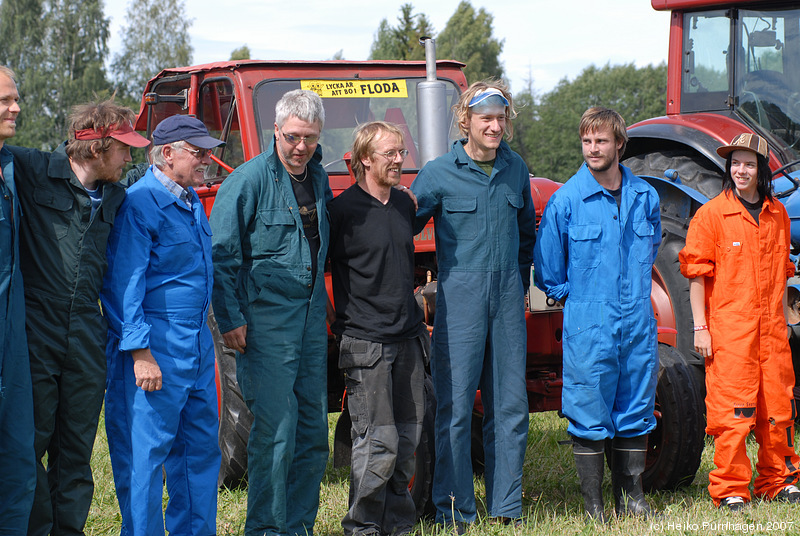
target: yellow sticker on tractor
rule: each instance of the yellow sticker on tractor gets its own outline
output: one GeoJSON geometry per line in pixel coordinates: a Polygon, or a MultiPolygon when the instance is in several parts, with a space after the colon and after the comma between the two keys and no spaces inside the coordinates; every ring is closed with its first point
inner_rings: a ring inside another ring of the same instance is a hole
{"type": "Polygon", "coordinates": [[[383,98],[387,97],[408,98],[406,80],[402,79],[394,80],[351,80],[301,80],[301,89],[313,91],[323,98],[383,98]]]}

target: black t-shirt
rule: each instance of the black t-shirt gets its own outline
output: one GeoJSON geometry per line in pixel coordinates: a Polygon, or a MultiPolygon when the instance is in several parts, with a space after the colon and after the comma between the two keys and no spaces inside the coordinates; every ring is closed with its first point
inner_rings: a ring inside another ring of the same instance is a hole
{"type": "Polygon", "coordinates": [[[316,201],[313,189],[313,185],[308,175],[308,169],[306,168],[305,173],[300,176],[300,181],[296,180],[290,173],[290,178],[304,229],[304,232],[309,243],[311,256],[312,272],[312,285],[314,282],[317,271],[317,258],[320,247],[320,241],[318,219],[316,205],[316,201]]]}
{"type": "Polygon", "coordinates": [[[751,215],[754,219],[757,224],[759,224],[759,219],[760,213],[762,209],[763,203],[763,199],[760,198],[756,203],[751,203],[741,198],[737,193],[736,198],[741,202],[744,207],[751,215]]]}
{"type": "Polygon", "coordinates": [[[413,203],[407,194],[392,189],[389,200],[385,206],[355,183],[327,205],[331,223],[329,254],[331,265],[336,320],[332,328],[332,332],[377,342],[394,342],[415,337],[424,331],[423,314],[414,297],[414,259],[413,226],[415,211],[413,203]]]}

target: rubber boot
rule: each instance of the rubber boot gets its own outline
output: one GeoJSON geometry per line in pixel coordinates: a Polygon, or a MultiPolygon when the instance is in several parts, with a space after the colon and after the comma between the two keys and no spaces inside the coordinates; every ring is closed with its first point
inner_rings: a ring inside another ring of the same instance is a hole
{"type": "Polygon", "coordinates": [[[590,519],[605,522],[603,497],[602,496],[602,483],[604,471],[604,441],[592,441],[573,437],[573,451],[586,513],[590,519]]]}
{"type": "Polygon", "coordinates": [[[645,467],[646,446],[647,436],[641,436],[630,438],[614,438],[612,443],[613,455],[612,483],[615,502],[615,510],[618,515],[651,516],[652,512],[644,496],[642,485],[642,474],[645,467]]]}

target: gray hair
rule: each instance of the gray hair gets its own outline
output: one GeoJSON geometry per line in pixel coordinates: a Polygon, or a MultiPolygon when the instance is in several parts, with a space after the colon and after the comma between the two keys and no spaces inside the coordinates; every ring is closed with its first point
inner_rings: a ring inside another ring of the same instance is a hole
{"type": "Polygon", "coordinates": [[[6,76],[10,79],[16,84],[17,80],[14,71],[7,67],[6,66],[0,65],[0,74],[2,74],[6,76]]]}
{"type": "Polygon", "coordinates": [[[163,170],[164,167],[166,167],[166,161],[163,156],[162,149],[167,145],[168,145],[176,149],[183,147],[186,145],[185,141],[181,140],[172,143],[160,145],[154,145],[150,150],[150,158],[151,164],[158,168],[163,170]]]}
{"type": "Polygon", "coordinates": [[[276,104],[276,122],[279,128],[282,128],[286,121],[292,116],[309,123],[319,122],[320,129],[324,128],[325,117],[325,113],[322,100],[317,93],[307,90],[298,89],[286,92],[276,104]]]}

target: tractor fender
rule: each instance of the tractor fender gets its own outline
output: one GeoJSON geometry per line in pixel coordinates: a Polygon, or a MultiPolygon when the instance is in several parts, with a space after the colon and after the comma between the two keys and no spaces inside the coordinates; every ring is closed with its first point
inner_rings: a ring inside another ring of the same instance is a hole
{"type": "Polygon", "coordinates": [[[667,170],[666,175],[671,175],[670,178],[661,178],[653,176],[643,175],[640,177],[649,183],[658,193],[662,211],[682,220],[688,221],[692,218],[699,207],[709,201],[706,196],[694,189],[680,183],[680,179],[677,172],[673,170],[667,170]]]}
{"type": "Polygon", "coordinates": [[[723,173],[725,166],[725,160],[716,153],[716,149],[727,142],[720,138],[694,128],[692,123],[680,124],[673,122],[667,118],[657,118],[634,125],[628,129],[629,139],[624,158],[651,152],[655,149],[665,148],[678,149],[682,148],[696,152],[711,163],[723,173]]]}

